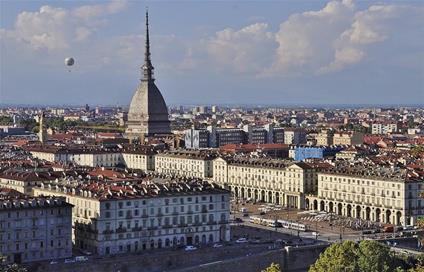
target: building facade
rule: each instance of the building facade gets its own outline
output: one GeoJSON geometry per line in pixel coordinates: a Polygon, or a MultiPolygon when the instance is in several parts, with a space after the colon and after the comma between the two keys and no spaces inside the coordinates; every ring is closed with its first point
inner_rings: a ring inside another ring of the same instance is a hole
{"type": "Polygon", "coordinates": [[[139,169],[145,171],[154,171],[155,167],[155,155],[156,153],[150,150],[139,150],[135,149],[133,150],[126,150],[122,152],[122,158],[124,162],[126,167],[132,169],[139,169]]]}
{"type": "Polygon", "coordinates": [[[284,129],[284,143],[287,144],[295,144],[293,145],[305,144],[306,142],[306,131],[302,130],[304,129],[294,128],[286,128],[288,129],[284,129]]]}
{"type": "Polygon", "coordinates": [[[25,196],[9,198],[2,196],[0,199],[0,249],[1,255],[5,257],[5,263],[26,263],[30,262],[66,258],[72,256],[71,224],[72,206],[65,202],[63,198],[53,197],[31,197],[25,196]]]}
{"type": "Polygon", "coordinates": [[[398,128],[396,123],[373,123],[371,126],[372,135],[373,134],[387,134],[397,132],[397,130],[398,128]]]}
{"type": "Polygon", "coordinates": [[[319,146],[329,146],[333,145],[333,134],[328,131],[321,131],[321,132],[317,134],[316,139],[316,145],[319,146]]]}
{"type": "Polygon", "coordinates": [[[187,130],[186,129],[184,137],[185,143],[185,147],[189,149],[197,149],[206,148],[210,147],[209,138],[209,131],[207,130],[192,129],[194,128],[187,130]]]}
{"type": "Polygon", "coordinates": [[[318,173],[318,193],[317,197],[307,197],[304,208],[308,209],[321,210],[345,216],[350,217],[377,222],[400,225],[412,225],[416,224],[418,218],[424,215],[424,202],[419,195],[424,191],[423,178],[418,176],[409,176],[403,170],[398,172],[389,169],[379,168],[361,168],[355,169],[339,166],[339,167],[318,173]]]}
{"type": "Polygon", "coordinates": [[[169,152],[160,153],[155,156],[155,171],[160,174],[171,175],[180,177],[201,178],[211,178],[213,175],[213,159],[217,156],[211,153],[199,151],[167,151],[169,152]]]}
{"type": "Polygon", "coordinates": [[[279,160],[240,158],[238,159],[221,157],[214,160],[214,181],[229,189],[236,198],[248,199],[257,201],[273,203],[293,208],[300,208],[304,207],[305,194],[313,193],[317,191],[316,174],[317,176],[317,168],[309,164],[301,162],[296,163],[279,160]]]}
{"type": "Polygon", "coordinates": [[[333,144],[336,145],[359,145],[363,144],[364,140],[364,136],[363,133],[352,131],[351,132],[347,132],[335,133],[333,137],[333,144]]]}
{"type": "Polygon", "coordinates": [[[124,183],[114,185],[94,183],[82,185],[59,184],[43,186],[34,190],[35,195],[44,195],[65,196],[68,202],[75,205],[73,214],[74,240],[75,246],[80,249],[89,251],[99,255],[109,255],[132,252],[138,252],[149,249],[213,243],[226,241],[230,240],[229,218],[230,214],[230,193],[214,184],[199,180],[192,180],[183,182],[158,179],[134,183],[130,187],[124,183]]]}

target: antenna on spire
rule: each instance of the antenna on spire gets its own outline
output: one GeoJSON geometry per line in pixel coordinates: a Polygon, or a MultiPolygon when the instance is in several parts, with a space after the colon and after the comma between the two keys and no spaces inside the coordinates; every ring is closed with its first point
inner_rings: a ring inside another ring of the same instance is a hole
{"type": "Polygon", "coordinates": [[[143,66],[141,67],[143,76],[142,81],[150,81],[154,80],[153,76],[153,72],[154,68],[151,62],[150,55],[150,41],[149,36],[148,7],[146,7],[146,28],[145,47],[145,57],[143,66]]]}

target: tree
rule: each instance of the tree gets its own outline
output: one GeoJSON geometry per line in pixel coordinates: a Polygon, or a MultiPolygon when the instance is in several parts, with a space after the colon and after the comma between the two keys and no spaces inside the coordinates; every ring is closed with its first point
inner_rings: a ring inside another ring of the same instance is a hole
{"type": "Polygon", "coordinates": [[[5,264],[3,263],[7,260],[6,259],[4,256],[0,255],[0,272],[27,272],[27,269],[17,264],[5,264]]]}
{"type": "Polygon", "coordinates": [[[0,266],[0,272],[25,272],[29,271],[25,268],[17,264],[12,264],[8,265],[0,266]]]}
{"type": "Polygon", "coordinates": [[[13,118],[9,116],[0,116],[0,125],[12,125],[13,123],[13,118]]]}
{"type": "Polygon", "coordinates": [[[271,263],[271,265],[264,270],[261,271],[263,272],[281,272],[281,270],[280,265],[275,263],[271,263]]]}
{"type": "Polygon", "coordinates": [[[30,119],[23,119],[19,121],[20,125],[24,127],[28,131],[32,131],[33,128],[38,125],[36,121],[32,118],[28,118],[30,119]]]}
{"type": "Polygon", "coordinates": [[[358,260],[358,264],[362,272],[363,271],[393,271],[393,265],[396,260],[390,251],[390,248],[380,243],[373,241],[369,240],[365,240],[359,243],[358,260]]]}
{"type": "Polygon", "coordinates": [[[323,252],[315,263],[309,269],[310,272],[333,272],[344,271],[367,272],[377,271],[375,272],[403,271],[402,267],[402,261],[398,259],[395,255],[390,252],[390,248],[378,242],[369,240],[365,240],[358,243],[351,241],[346,241],[342,243],[334,243],[323,252]]]}

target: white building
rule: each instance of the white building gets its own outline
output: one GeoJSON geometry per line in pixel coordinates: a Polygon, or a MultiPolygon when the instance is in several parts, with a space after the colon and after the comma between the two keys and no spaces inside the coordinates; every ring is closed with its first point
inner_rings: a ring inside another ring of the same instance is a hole
{"type": "Polygon", "coordinates": [[[296,163],[280,160],[241,158],[218,158],[214,160],[214,175],[213,180],[230,190],[235,197],[240,198],[279,204],[287,207],[300,208],[304,206],[304,202],[305,194],[317,192],[316,174],[318,167],[312,164],[301,162],[296,163]]]}
{"type": "Polygon", "coordinates": [[[415,172],[404,169],[401,170],[389,169],[382,167],[364,167],[364,165],[360,165],[353,167],[346,165],[339,165],[337,167],[318,173],[318,197],[307,197],[305,204],[306,209],[323,210],[345,216],[378,222],[402,225],[412,225],[416,224],[418,218],[424,216],[424,202],[420,196],[424,189],[423,182],[424,178],[415,172]]]}
{"type": "Polygon", "coordinates": [[[25,149],[31,153],[34,157],[52,162],[69,163],[74,163],[83,166],[98,167],[102,166],[107,167],[111,167],[115,166],[119,164],[124,164],[121,151],[113,149],[87,148],[72,148],[49,146],[38,146],[36,147],[26,147],[25,149]]]}
{"type": "Polygon", "coordinates": [[[155,152],[154,152],[150,150],[124,150],[126,151],[122,151],[122,158],[124,162],[126,167],[132,169],[139,169],[145,171],[153,171],[155,168],[155,152]]]}
{"type": "Polygon", "coordinates": [[[306,142],[306,134],[305,130],[297,128],[288,128],[284,129],[284,143],[287,144],[292,144],[296,145],[301,144],[305,144],[306,142]]]}
{"type": "Polygon", "coordinates": [[[155,155],[155,170],[157,173],[182,177],[186,177],[209,178],[213,176],[213,159],[216,158],[216,155],[209,152],[203,151],[170,151],[162,153],[155,155]]]}
{"type": "Polygon", "coordinates": [[[184,181],[184,182],[165,180],[157,178],[148,178],[128,186],[125,182],[115,184],[95,182],[81,184],[69,182],[50,184],[34,189],[34,195],[50,195],[66,197],[67,201],[75,206],[73,211],[74,241],[76,247],[100,255],[104,255],[143,251],[148,249],[173,247],[181,245],[191,245],[211,243],[230,240],[229,212],[230,208],[230,193],[214,184],[199,180],[184,181]]]}
{"type": "Polygon", "coordinates": [[[372,134],[387,134],[397,132],[397,130],[398,128],[396,123],[373,123],[371,127],[372,131],[372,134]]]}

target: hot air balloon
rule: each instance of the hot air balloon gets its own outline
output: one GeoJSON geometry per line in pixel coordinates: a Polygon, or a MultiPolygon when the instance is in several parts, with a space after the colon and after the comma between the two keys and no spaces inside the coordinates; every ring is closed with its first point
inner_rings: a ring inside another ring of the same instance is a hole
{"type": "MultiPolygon", "coordinates": [[[[74,65],[75,61],[74,58],[70,57],[66,58],[64,61],[65,65],[69,67],[69,68],[74,65]]],[[[68,72],[71,72],[71,69],[69,69],[68,72]]]]}
{"type": "Polygon", "coordinates": [[[74,65],[75,61],[72,57],[68,57],[70,58],[66,58],[64,62],[65,62],[65,65],[70,66],[74,65]]]}

